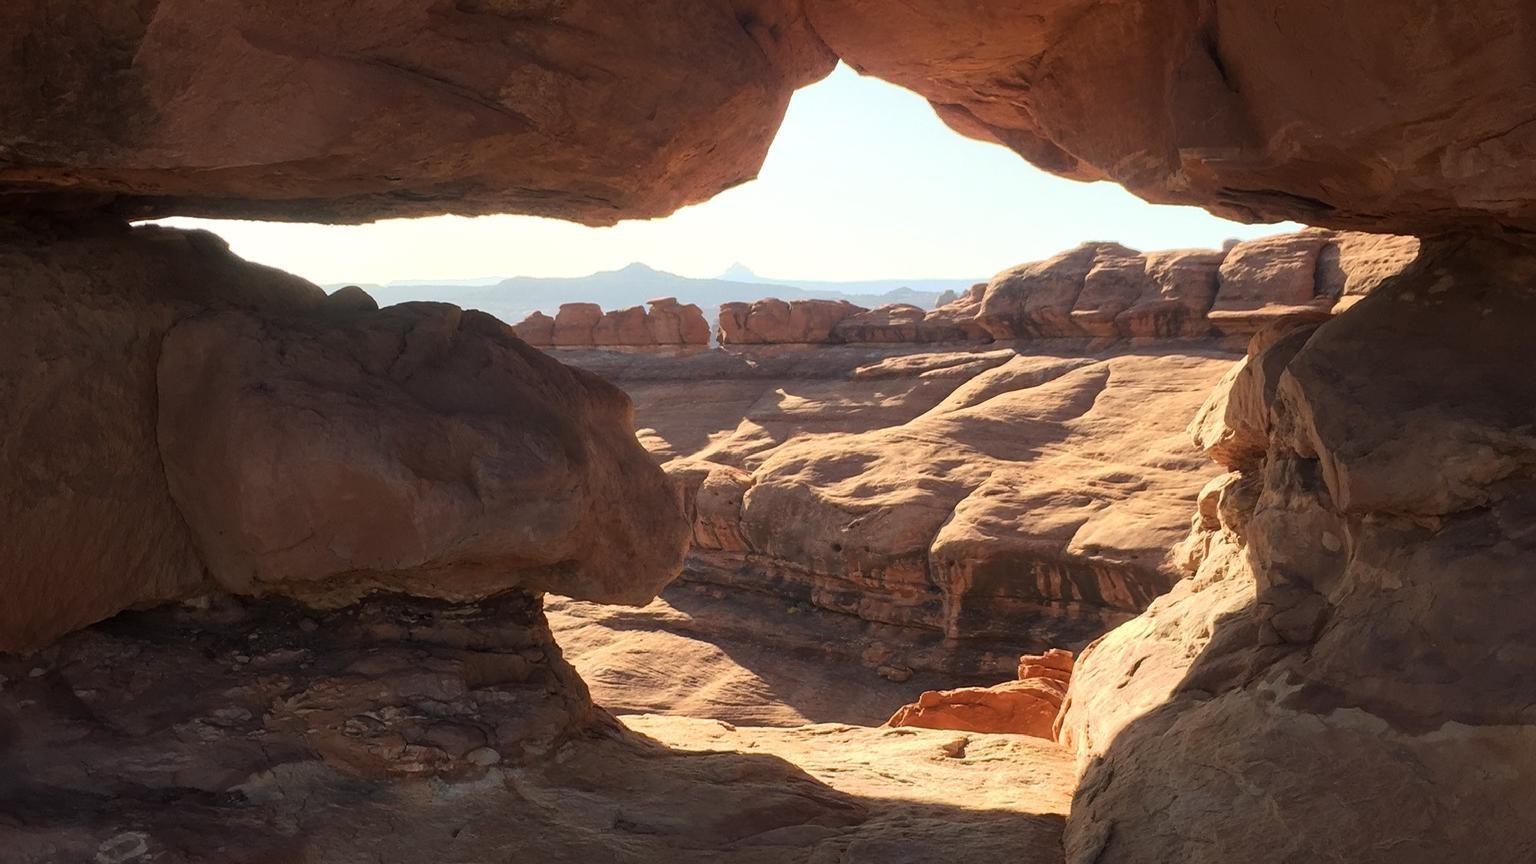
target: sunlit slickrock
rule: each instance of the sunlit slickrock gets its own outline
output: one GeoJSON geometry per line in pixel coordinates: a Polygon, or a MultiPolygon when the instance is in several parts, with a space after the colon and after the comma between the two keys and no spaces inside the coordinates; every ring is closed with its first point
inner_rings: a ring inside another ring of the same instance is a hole
{"type": "Polygon", "coordinates": [[[1530,497],[1535,395],[1518,359],[1529,352],[1524,323],[1533,313],[1536,256],[1521,243],[1462,237],[1428,243],[1416,264],[1332,321],[1257,346],[1249,368],[1281,367],[1272,387],[1255,386],[1267,449],[1243,456],[1241,476],[1214,487],[1216,526],[1201,515],[1196,529],[1209,535],[1195,577],[1084,652],[1071,686],[1060,739],[1077,749],[1084,769],[1067,835],[1068,860],[1142,862],[1306,859],[1429,863],[1453,854],[1479,860],[1520,860],[1536,847],[1536,837],[1519,813],[1534,802],[1525,777],[1536,767],[1536,722],[1526,705],[1536,650],[1518,598],[1528,591],[1530,497]]]}

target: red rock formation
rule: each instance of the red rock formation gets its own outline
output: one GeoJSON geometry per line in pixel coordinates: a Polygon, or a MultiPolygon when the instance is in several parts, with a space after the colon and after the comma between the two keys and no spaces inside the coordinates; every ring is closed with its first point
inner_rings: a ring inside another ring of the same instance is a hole
{"type": "Polygon", "coordinates": [[[722,345],[767,344],[820,344],[830,342],[836,324],[849,317],[869,311],[845,301],[805,300],[786,301],[770,298],[751,303],[737,302],[721,304],[719,321],[720,325],[719,340],[722,345]]]}
{"type": "Polygon", "coordinates": [[[9,119],[0,138],[0,187],[6,192],[110,208],[133,217],[178,214],[339,221],[434,214],[523,212],[607,225],[623,217],[659,216],[754,177],[794,90],[828,73],[835,63],[793,2],[673,0],[664,9],[647,0],[594,3],[553,0],[321,4],[284,0],[170,0],[130,12],[110,3],[77,5],[56,14],[35,3],[7,4],[0,16],[0,98],[9,119]]]}
{"type": "Polygon", "coordinates": [[[31,648],[119,610],[220,588],[250,594],[282,593],[334,604],[376,587],[422,596],[469,600],[513,588],[566,591],[619,602],[644,602],[677,573],[687,528],[666,480],[632,438],[629,402],[619,390],[526,346],[495,318],[441,304],[403,304],[374,312],[352,291],[327,297],[310,283],[239,260],[208,233],[118,226],[54,234],[10,233],[0,239],[0,257],[9,276],[0,297],[5,320],[17,328],[7,342],[1,395],[13,411],[3,456],[23,480],[0,491],[8,539],[0,547],[0,650],[31,648]],[[633,512],[596,503],[649,501],[633,512]]]}
{"type": "Polygon", "coordinates": [[[533,311],[524,320],[511,326],[513,330],[519,338],[533,346],[542,348],[553,347],[556,320],[539,311],[533,311]]]}
{"type": "Polygon", "coordinates": [[[1278,849],[1299,860],[1436,862],[1449,854],[1479,860],[1519,860],[1536,845],[1536,830],[1513,815],[1536,803],[1527,701],[1536,650],[1523,608],[1533,547],[1527,525],[1536,455],[1536,391],[1518,358],[1528,355],[1535,254],[1520,243],[1456,238],[1429,243],[1414,266],[1324,325],[1257,340],[1245,368],[1214,398],[1196,428],[1202,442],[1235,475],[1209,488],[1195,522],[1194,575],[1136,620],[1114,630],[1081,655],[1060,737],[1079,752],[1085,772],[1067,835],[1068,860],[1128,862],[1266,860],[1278,849]],[[1467,770],[1497,762],[1500,773],[1467,770]],[[1432,821],[1402,816],[1435,811],[1432,821]]]}
{"type": "Polygon", "coordinates": [[[845,343],[911,343],[921,341],[920,329],[926,313],[922,308],[909,304],[887,304],[872,310],[862,311],[842,319],[833,328],[829,338],[832,342],[845,343]]]}
{"type": "Polygon", "coordinates": [[[635,306],[606,312],[593,327],[591,341],[592,346],[638,347],[656,344],[654,336],[648,324],[645,307],[635,306]]]}
{"type": "Polygon", "coordinates": [[[709,326],[700,308],[695,304],[679,304],[677,300],[669,297],[650,300],[647,320],[654,344],[665,346],[708,346],[710,337],[709,326]]]}
{"type": "Polygon", "coordinates": [[[1194,204],[1241,221],[1297,220],[1309,224],[1408,233],[1452,227],[1536,224],[1536,201],[1519,191],[1536,187],[1536,165],[1520,157],[1536,146],[1536,131],[1510,120],[1536,115],[1536,95],[1522,66],[1532,11],[1522,0],[1445,4],[1373,0],[1326,11],[1276,0],[1194,2],[1049,0],[1024,8],[1006,0],[916,0],[895,5],[874,0],[805,0],[812,27],[838,56],[855,68],[913,89],[931,100],[938,114],[961,133],[1004,144],[1042,168],[1077,179],[1112,179],[1151,201],[1194,204]]]}
{"type": "Polygon", "coordinates": [[[1411,263],[1419,248],[1417,238],[1309,229],[1230,245],[1225,251],[1187,250],[1141,253],[1116,244],[1086,244],[1053,257],[1011,268],[943,307],[927,312],[911,305],[893,304],[873,310],[854,309],[827,330],[808,329],[808,315],[795,322],[795,309],[812,307],[832,318],[840,313],[826,301],[732,303],[721,306],[722,345],[971,342],[1072,338],[1199,338],[1211,335],[1249,335],[1273,320],[1296,317],[1323,321],[1411,263]]]}
{"type": "Polygon", "coordinates": [[[594,331],[603,314],[598,304],[579,302],[562,304],[555,317],[553,333],[553,346],[558,347],[591,347],[594,343],[594,331]]]}
{"type": "Polygon", "coordinates": [[[709,339],[708,326],[699,307],[693,304],[681,305],[673,297],[649,301],[650,311],[638,306],[604,313],[595,303],[563,303],[555,320],[536,310],[512,328],[522,339],[535,347],[605,348],[707,347],[709,339]]]}
{"type": "Polygon", "coordinates": [[[1201,484],[1203,459],[1186,443],[1185,422],[1235,356],[1210,345],[1191,345],[1167,355],[1153,350],[1085,356],[1080,352],[967,351],[880,354],[875,361],[853,345],[834,351],[769,354],[746,360],[730,352],[592,366],[630,390],[637,403],[642,437],[662,460],[683,489],[695,532],[687,579],[775,594],[863,619],[908,627],[913,641],[938,632],[958,644],[1006,644],[1013,652],[1041,644],[1078,645],[1139,611],[1180,575],[1167,556],[1187,531],[1189,509],[1201,484]]]}
{"type": "Polygon", "coordinates": [[[916,727],[988,733],[1017,734],[1053,740],[1055,723],[1070,681],[1073,660],[1071,652],[1052,649],[1040,655],[1024,655],[1019,658],[1019,680],[987,687],[974,687],[924,692],[916,703],[906,705],[896,711],[886,725],[893,727],[916,727]]]}

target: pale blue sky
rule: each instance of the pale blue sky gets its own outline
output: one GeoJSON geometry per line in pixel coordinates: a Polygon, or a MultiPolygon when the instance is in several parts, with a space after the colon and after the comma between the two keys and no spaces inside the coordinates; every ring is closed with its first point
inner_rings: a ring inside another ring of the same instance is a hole
{"type": "Polygon", "coordinates": [[[1020,262],[1038,259],[1087,240],[1114,240],[1142,250],[1219,246],[1222,240],[1292,230],[1295,226],[1247,226],[1220,219],[1196,208],[1150,205],[1110,183],[1084,184],[1049,176],[1003,148],[963,138],[943,125],[919,96],[840,66],[829,78],[796,94],[758,180],[662,219],[591,228],[555,220],[512,216],[387,220],[360,227],[175,219],[168,223],[207,227],[226,237],[237,253],[323,283],[514,276],[571,276],[617,268],[634,261],[691,277],[715,276],[736,261],[764,276],[785,279],[855,279],[987,276],[1020,262]]]}

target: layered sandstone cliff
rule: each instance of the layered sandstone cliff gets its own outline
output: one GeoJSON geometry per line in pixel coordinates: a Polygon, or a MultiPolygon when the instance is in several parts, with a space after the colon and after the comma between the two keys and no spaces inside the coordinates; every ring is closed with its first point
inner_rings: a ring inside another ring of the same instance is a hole
{"type": "Polygon", "coordinates": [[[1199,338],[1250,334],[1271,320],[1300,317],[1321,320],[1352,302],[1412,261],[1420,245],[1417,238],[1310,229],[1301,232],[1236,243],[1223,251],[1183,250],[1142,253],[1117,244],[1089,243],[1042,261],[1018,265],[934,311],[897,303],[872,310],[833,301],[761,301],[721,306],[719,340],[722,345],[982,342],[1045,339],[1199,338]]]}

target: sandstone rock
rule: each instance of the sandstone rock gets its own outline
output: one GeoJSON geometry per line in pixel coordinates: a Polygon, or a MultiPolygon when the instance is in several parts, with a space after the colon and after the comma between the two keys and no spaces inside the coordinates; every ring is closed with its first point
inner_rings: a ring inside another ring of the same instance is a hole
{"type": "Polygon", "coordinates": [[[999,640],[1022,648],[1047,644],[1077,645],[1139,610],[1169,586],[1179,571],[1168,554],[1184,534],[1206,464],[1184,439],[1184,421],[1232,358],[1208,348],[1089,357],[1011,351],[890,353],[880,362],[849,368],[862,353],[851,347],[754,359],[756,379],[737,380],[745,371],[702,371],[706,358],[633,360],[597,367],[631,392],[660,457],[682,456],[667,467],[692,502],[696,542],[687,577],[776,594],[871,620],[934,630],[959,640],[999,640]]]}
{"type": "Polygon", "coordinates": [[[924,692],[917,702],[899,708],[886,724],[893,727],[917,727],[988,733],[1017,734],[1049,739],[1054,738],[1053,727],[1070,679],[1072,660],[1071,652],[1053,649],[1044,654],[1021,656],[1019,663],[1019,680],[991,686],[924,692]]]}
{"type": "Polygon", "coordinates": [[[538,310],[527,315],[524,320],[512,326],[514,333],[525,342],[535,347],[545,348],[553,346],[556,321],[538,310]]]}
{"type": "Polygon", "coordinates": [[[555,317],[552,344],[556,347],[589,347],[594,345],[595,329],[604,316],[601,307],[592,303],[577,302],[562,304],[555,317]]]}
{"type": "Polygon", "coordinates": [[[926,314],[920,307],[909,304],[887,304],[872,310],[858,312],[837,322],[832,331],[833,341],[845,343],[909,343],[922,341],[920,330],[926,314]]]}
{"type": "Polygon", "coordinates": [[[819,344],[829,342],[837,324],[845,318],[869,311],[845,301],[799,300],[787,302],[772,297],[750,303],[734,302],[720,306],[720,341],[722,345],[763,344],[819,344]]]}
{"type": "Polygon", "coordinates": [[[1150,282],[1142,283],[1144,290],[1114,319],[1118,334],[1135,337],[1196,337],[1209,335],[1210,327],[1206,319],[1218,289],[1218,271],[1227,253],[1179,250],[1144,255],[1144,270],[1150,282]]]}
{"type": "Polygon", "coordinates": [[[1073,323],[1072,312],[1089,273],[1105,259],[1135,259],[1138,253],[1117,244],[1089,243],[1039,262],[1019,266],[995,276],[986,286],[976,321],[994,338],[1000,340],[1084,335],[1084,331],[1073,323]]]}
{"type": "Polygon", "coordinates": [[[700,308],[694,304],[679,304],[675,298],[661,298],[649,301],[648,325],[654,342],[659,345],[708,346],[710,336],[709,327],[700,308]]]}
{"type": "Polygon", "coordinates": [[[932,758],[954,734],[825,724],[793,729],[754,728],[683,717],[630,716],[621,725],[596,709],[552,642],[535,598],[517,591],[469,606],[382,595],[348,608],[317,613],[284,601],[207,597],[197,606],[166,606],[66,636],[37,658],[0,655],[0,717],[6,718],[8,778],[0,837],[8,862],[141,860],[242,860],[322,864],[354,858],[423,861],[449,853],[476,862],[514,854],[559,864],[604,861],[769,864],[812,864],[853,851],[856,860],[883,860],[892,851],[930,861],[954,854],[993,864],[1019,854],[1057,859],[1073,774],[1069,755],[1046,742],[1014,736],[969,735],[964,758],[932,758]],[[521,681],[487,681],[484,670],[506,663],[527,670],[521,681]],[[324,622],[306,633],[291,626],[301,614],[324,622]]]}
{"type": "Polygon", "coordinates": [[[328,309],[341,313],[366,312],[375,311],[379,308],[377,302],[359,286],[353,285],[348,285],[328,295],[325,300],[325,305],[328,309]]]}
{"type": "Polygon", "coordinates": [[[1366,234],[1355,232],[1338,232],[1319,255],[1317,294],[1336,299],[1332,312],[1337,315],[1380,286],[1384,281],[1405,269],[1418,256],[1420,245],[1418,238],[1390,235],[1366,234]]]}
{"type": "Polygon", "coordinates": [[[927,313],[920,328],[926,342],[971,341],[982,342],[991,341],[992,335],[976,320],[986,288],[986,282],[972,286],[964,295],[927,313]]]}
{"type": "Polygon", "coordinates": [[[168,490],[157,443],[156,364],[164,334],[193,309],[204,303],[292,312],[321,309],[325,293],[301,279],[241,261],[210,233],[119,227],[87,232],[72,230],[56,234],[0,232],[0,315],[8,330],[0,346],[0,402],[6,407],[6,433],[0,437],[0,465],[7,480],[0,492],[0,517],[6,526],[0,549],[0,651],[38,648],[59,635],[133,606],[170,599],[198,590],[206,578],[196,550],[168,490]]]}
{"type": "Polygon", "coordinates": [[[1212,323],[1226,334],[1248,334],[1279,318],[1294,317],[1306,320],[1321,320],[1327,317],[1333,305],[1333,299],[1320,293],[1317,281],[1319,256],[1329,241],[1330,232],[1312,230],[1242,242],[1233,247],[1221,264],[1220,287],[1209,313],[1212,323]]]}
{"type": "Polygon", "coordinates": [[[0,21],[0,56],[7,57],[0,97],[11,119],[0,143],[7,155],[0,179],[5,192],[111,208],[132,218],[173,214],[341,221],[436,214],[523,212],[607,225],[623,217],[659,216],[753,177],[782,118],[791,90],[829,73],[835,60],[809,28],[796,2],[681,0],[666,8],[628,0],[623,4],[471,0],[314,6],[289,0],[160,4],[140,14],[105,5],[76,8],[59,17],[31,5],[9,7],[0,21]]]}
{"type": "Polygon", "coordinates": [[[604,314],[593,328],[592,335],[592,344],[596,346],[643,346],[655,344],[655,337],[650,328],[645,309],[638,306],[617,310],[612,310],[604,314]]]}
{"type": "Polygon", "coordinates": [[[225,589],[242,593],[278,591],[311,598],[350,598],[377,588],[462,601],[518,586],[604,601],[644,603],[678,572],[687,527],[663,476],[652,467],[630,432],[630,406],[621,391],[526,346],[491,316],[440,304],[400,304],[339,331],[331,324],[273,323],[240,313],[217,313],[183,321],[166,335],[158,364],[159,444],[173,498],[187,521],[207,570],[225,589]],[[602,503],[616,500],[635,508],[621,511],[602,503]],[[633,524],[613,521],[619,512],[634,516],[633,524]]]}
{"type": "Polygon", "coordinates": [[[1519,162],[1536,132],[1509,123],[1536,110],[1520,61],[1526,52],[1518,30],[1530,13],[1519,0],[1504,0],[1430,13],[1412,3],[1368,2],[1334,14],[1316,14],[1276,0],[1169,5],[1151,0],[1112,4],[1081,0],[1053,0],[1022,11],[1008,2],[958,4],[936,0],[891,5],[873,0],[807,0],[812,26],[838,56],[855,68],[913,89],[930,100],[941,118],[963,134],[1004,144],[1044,169],[1081,180],[1112,179],[1151,201],[1193,204],[1241,221],[1292,219],[1311,224],[1413,233],[1447,227],[1530,224],[1536,217],[1536,204],[1517,192],[1536,183],[1536,168],[1519,162]]]}
{"type": "Polygon", "coordinates": [[[677,572],[688,527],[664,478],[632,439],[629,404],[620,391],[527,347],[491,317],[438,304],[405,304],[376,312],[354,302],[339,306],[312,284],[239,260],[209,234],[147,227],[73,227],[52,235],[10,233],[0,243],[7,274],[0,307],[15,329],[1,357],[0,397],[16,411],[0,459],[17,482],[0,495],[8,539],[0,548],[6,602],[0,610],[0,650],[29,649],[118,611],[206,591],[208,577],[239,592],[289,591],[340,599],[371,587],[458,598],[483,596],[521,583],[642,603],[677,572]],[[634,533],[602,522],[617,511],[597,503],[601,497],[648,502],[634,533]],[[611,538],[601,547],[585,539],[595,532],[611,538]],[[602,562],[607,553],[625,558],[622,567],[602,562]]]}
{"type": "Polygon", "coordinates": [[[1285,363],[1268,408],[1266,456],[1220,494],[1217,532],[1195,578],[1084,653],[1074,676],[1062,736],[1084,756],[1084,772],[1066,837],[1069,862],[1123,862],[1265,860],[1437,861],[1449,855],[1479,860],[1519,860],[1536,846],[1536,835],[1516,814],[1534,798],[1519,778],[1532,770],[1532,718],[1524,703],[1536,650],[1518,607],[1532,544],[1520,515],[1531,509],[1536,393],[1513,359],[1524,355],[1536,256],[1517,242],[1450,238],[1427,244],[1411,268],[1306,338],[1285,363]],[[1438,814],[1433,821],[1401,817],[1426,807],[1438,814]],[[1491,774],[1467,768],[1497,762],[1507,770],[1491,774]],[[1242,832],[1220,830],[1235,817],[1245,826],[1242,832]]]}

